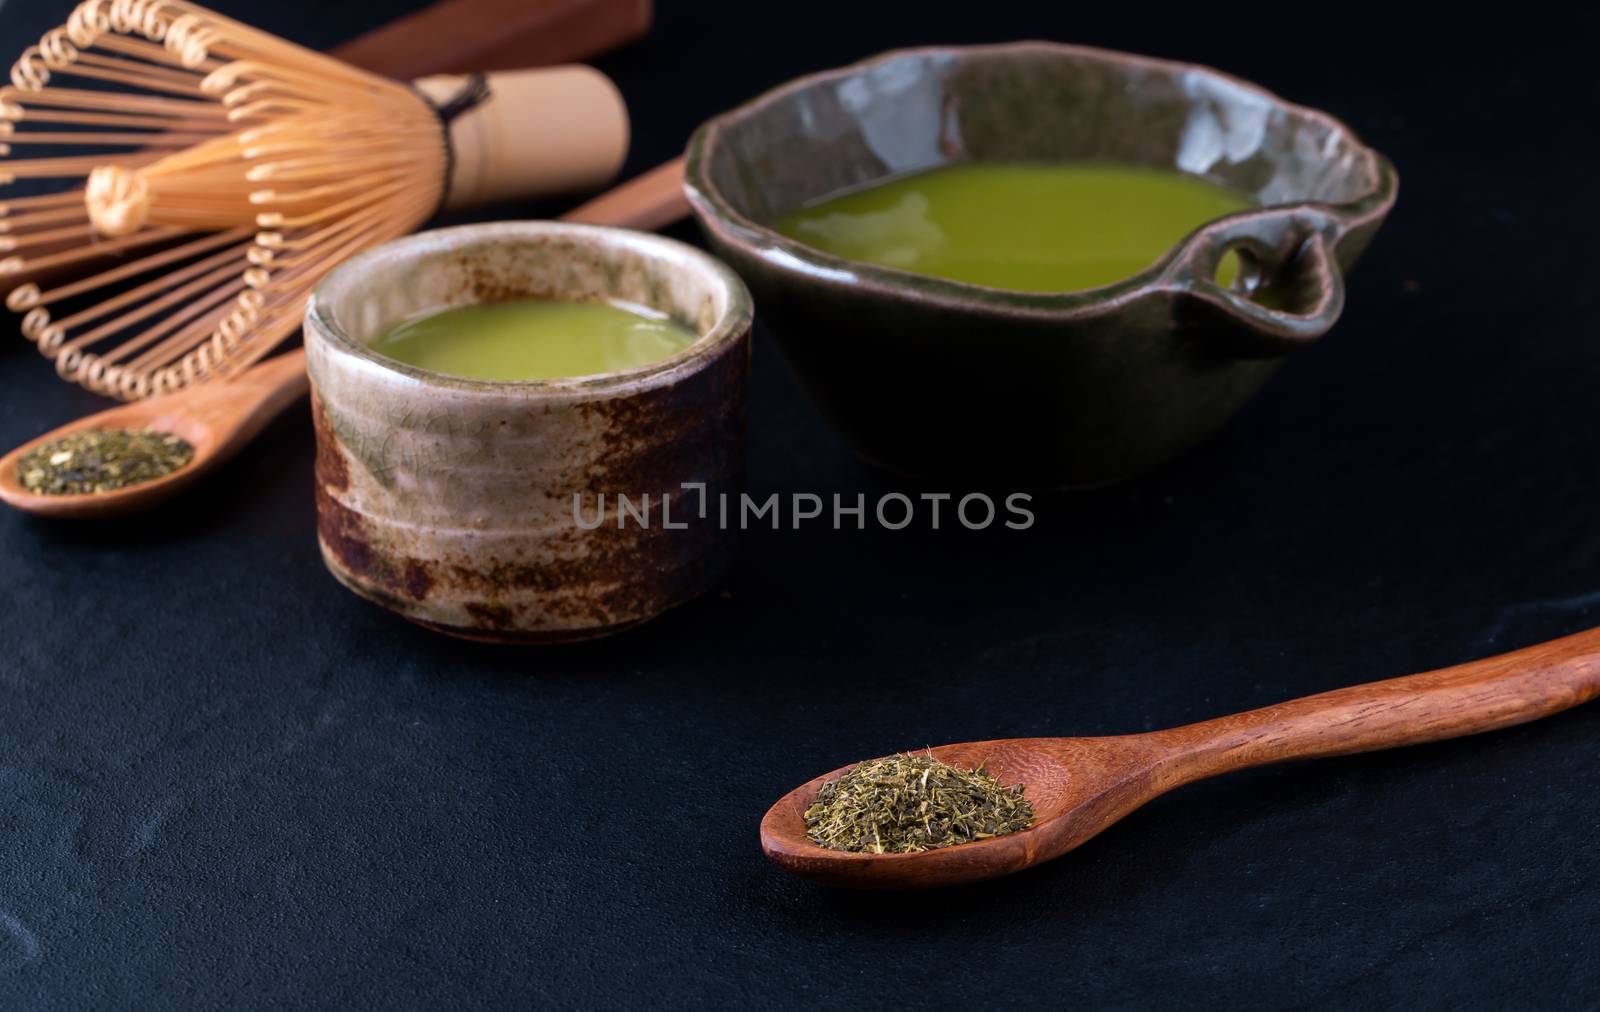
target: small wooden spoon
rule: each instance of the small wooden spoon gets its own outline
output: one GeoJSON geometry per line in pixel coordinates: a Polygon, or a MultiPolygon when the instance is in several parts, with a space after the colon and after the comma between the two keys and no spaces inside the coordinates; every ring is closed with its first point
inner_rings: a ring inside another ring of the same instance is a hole
{"type": "Polygon", "coordinates": [[[177,493],[236,453],[278,414],[301,397],[308,388],[304,350],[297,349],[257,365],[229,381],[196,385],[170,394],[124,404],[76,420],[43,435],[0,457],[0,499],[18,509],[52,517],[107,517],[140,511],[177,493]],[[74,432],[109,428],[147,428],[179,436],[194,447],[194,457],[188,465],[160,478],[111,491],[66,495],[38,494],[20,484],[19,460],[35,447],[74,432]]]}
{"type": "MultiPolygon", "coordinates": [[[[297,349],[268,360],[227,381],[201,384],[166,395],[119,406],[70,422],[27,443],[0,458],[0,501],[29,512],[53,517],[107,517],[144,510],[182,490],[245,446],[266,424],[308,390],[304,350],[297,349]],[[149,428],[179,436],[194,446],[194,458],[188,465],[164,477],[112,491],[71,495],[44,495],[29,491],[19,481],[18,460],[37,446],[74,432],[98,428],[149,428]]],[[[682,162],[679,158],[622,185],[563,216],[563,220],[647,229],[667,224],[686,213],[687,205],[682,195],[682,162]]]]}
{"type": "Polygon", "coordinates": [[[1529,722],[1600,696],[1600,628],[1503,655],[1430,672],[1346,688],[1174,729],[1115,737],[1014,739],[950,745],[931,749],[938,760],[970,769],[984,764],[1004,784],[1021,783],[1035,810],[1035,824],[1028,830],[988,840],[912,854],[866,854],[825,850],[807,840],[804,814],[821,784],[844,773],[848,766],[808,782],[781,798],[762,819],[760,835],[764,853],[785,870],[836,885],[888,889],[928,888],[1000,877],[1065,854],[1155,797],[1182,785],[1235,770],[1284,761],[1341,755],[1435,741],[1529,722]]]}

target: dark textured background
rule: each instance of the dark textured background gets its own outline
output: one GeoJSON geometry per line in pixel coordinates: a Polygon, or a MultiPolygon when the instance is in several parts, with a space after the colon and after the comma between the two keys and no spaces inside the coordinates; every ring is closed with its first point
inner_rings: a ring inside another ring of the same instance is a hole
{"type": "MultiPolygon", "coordinates": [[[[1444,665],[1590,626],[1600,618],[1600,540],[1594,498],[1597,451],[1596,75],[1586,47],[1596,26],[1514,12],[1397,22],[1392,9],[1259,5],[808,3],[666,2],[650,39],[601,62],[627,93],[638,125],[630,172],[668,158],[703,118],[790,77],[902,44],[1046,37],[1210,62],[1344,118],[1399,165],[1402,200],[1353,278],[1346,317],[1325,341],[1295,358],[1219,440],[1155,476],[1099,494],[1041,499],[1029,533],[755,531],[724,591],[611,642],[524,652],[462,645],[418,630],[341,590],[322,570],[312,533],[310,424],[296,411],[202,489],[160,515],[109,527],[0,520],[0,1007],[591,1005],[619,1003],[938,1007],[969,1001],[1143,1007],[1183,1004],[1592,1006],[1600,1000],[1597,709],[1460,742],[1235,775],[1164,798],[1054,865],[978,888],[911,896],[840,894],[780,875],[757,852],[757,819],[787,787],[847,760],[927,743],[1024,735],[1117,733],[1180,723],[1368,679],[1444,665]]],[[[904,487],[856,461],[806,406],[766,336],[758,332],[751,414],[752,491],[879,492],[904,487]]],[[[96,406],[17,339],[1,344],[0,444],[10,446],[96,406]]],[[[226,9],[313,44],[331,44],[401,8],[293,0],[226,9]]],[[[8,0],[0,14],[0,51],[8,55],[66,14],[66,3],[8,0]]]]}

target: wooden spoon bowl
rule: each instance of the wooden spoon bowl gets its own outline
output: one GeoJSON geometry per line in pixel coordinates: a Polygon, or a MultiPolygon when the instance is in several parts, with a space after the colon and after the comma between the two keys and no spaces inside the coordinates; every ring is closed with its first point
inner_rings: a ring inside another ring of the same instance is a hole
{"type": "Polygon", "coordinates": [[[118,406],[85,417],[50,431],[0,457],[0,501],[29,512],[52,517],[108,517],[143,510],[182,490],[237,452],[283,409],[303,395],[307,388],[304,351],[297,349],[256,366],[231,381],[194,386],[178,392],[118,406]],[[195,448],[191,463],[160,478],[110,491],[66,495],[38,494],[20,484],[19,461],[36,447],[79,431],[110,428],[150,429],[179,436],[195,448]]]}
{"type": "Polygon", "coordinates": [[[845,773],[847,766],[807,782],[779,799],[762,820],[759,838],[767,856],[785,870],[836,885],[889,889],[924,888],[990,879],[1027,868],[1070,851],[1148,801],[1184,784],[1234,770],[1283,761],[1347,754],[1439,740],[1514,725],[1558,712],[1600,696],[1600,631],[1596,629],[1511,653],[1449,668],[1347,688],[1195,724],[1150,733],[1110,737],[1011,739],[948,745],[930,750],[937,759],[962,768],[985,766],[1003,784],[1021,783],[1036,812],[1032,828],[989,840],[911,854],[869,854],[826,850],[807,839],[804,814],[822,784],[845,773]]]}
{"type": "Polygon", "coordinates": [[[1134,738],[1012,739],[955,744],[932,748],[930,753],[944,763],[967,769],[983,766],[1004,785],[1021,783],[1036,815],[1030,830],[974,843],[911,854],[874,854],[828,851],[807,839],[804,814],[821,786],[850,770],[849,765],[812,780],[784,796],[765,816],[761,825],[761,844],[768,857],[789,871],[842,886],[897,889],[956,884],[1003,876],[1068,852],[1143,803],[1145,799],[1137,789],[1117,789],[1135,779],[1142,765],[1134,738]]]}

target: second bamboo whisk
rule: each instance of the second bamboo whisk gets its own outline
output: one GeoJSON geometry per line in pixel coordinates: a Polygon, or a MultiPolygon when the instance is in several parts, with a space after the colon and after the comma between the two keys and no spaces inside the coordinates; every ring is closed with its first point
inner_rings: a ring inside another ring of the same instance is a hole
{"type": "Polygon", "coordinates": [[[307,294],[326,269],[352,253],[412,231],[440,208],[599,186],[618,171],[627,145],[627,116],[616,90],[600,73],[580,66],[398,84],[198,7],[172,0],[89,0],[16,62],[0,106],[0,186],[17,183],[37,191],[0,204],[0,283],[24,271],[34,278],[10,290],[6,305],[23,315],[22,329],[65,377],[103,394],[133,400],[237,372],[258,360],[298,327],[307,294]],[[37,144],[40,158],[15,154],[37,144]]]}

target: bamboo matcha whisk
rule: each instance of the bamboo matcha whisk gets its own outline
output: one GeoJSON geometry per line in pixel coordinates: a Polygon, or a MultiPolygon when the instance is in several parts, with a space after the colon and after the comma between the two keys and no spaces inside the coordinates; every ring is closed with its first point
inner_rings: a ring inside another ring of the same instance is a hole
{"type": "Polygon", "coordinates": [[[615,88],[600,73],[580,66],[398,84],[190,4],[165,0],[88,0],[19,59],[0,95],[0,184],[62,187],[0,202],[0,291],[9,273],[30,275],[5,300],[22,318],[22,330],[65,378],[127,401],[234,374],[261,358],[298,327],[309,290],[328,268],[355,252],[414,230],[440,208],[597,186],[616,174],[627,146],[627,116],[615,88]]]}

